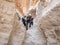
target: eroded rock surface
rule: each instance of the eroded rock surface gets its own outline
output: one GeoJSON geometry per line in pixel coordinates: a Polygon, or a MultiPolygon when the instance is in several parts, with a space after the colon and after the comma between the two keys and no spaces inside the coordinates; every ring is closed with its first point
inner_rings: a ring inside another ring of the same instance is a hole
{"type": "Polygon", "coordinates": [[[45,14],[47,15],[42,16],[41,20],[40,21],[40,29],[44,31],[46,37],[47,43],[47,45],[60,45],[59,41],[60,43],[59,39],[60,39],[59,31],[60,33],[60,3],[58,4],[52,9],[50,9],[52,10],[47,13],[45,14]]]}
{"type": "Polygon", "coordinates": [[[16,13],[15,6],[15,4],[13,3],[1,0],[0,1],[0,45],[21,45],[24,39],[25,34],[25,30],[26,29],[22,28],[23,26],[20,25],[20,22],[18,17],[16,13]],[[20,27],[20,26],[21,26],[21,27],[20,27]]]}
{"type": "Polygon", "coordinates": [[[49,2],[46,0],[34,0],[32,1],[30,0],[31,1],[25,0],[25,2],[23,3],[24,0],[17,0],[19,1],[13,0],[0,0],[0,45],[60,45],[60,1],[58,0],[51,0],[51,2],[49,2]],[[32,5],[34,7],[36,4],[37,2],[37,7],[34,8],[36,9],[34,9],[29,12],[34,18],[34,24],[31,29],[30,27],[29,30],[26,31],[25,28],[22,23],[20,19],[19,21],[19,16],[23,17],[21,16],[24,16],[22,14],[27,12],[32,5]]]}

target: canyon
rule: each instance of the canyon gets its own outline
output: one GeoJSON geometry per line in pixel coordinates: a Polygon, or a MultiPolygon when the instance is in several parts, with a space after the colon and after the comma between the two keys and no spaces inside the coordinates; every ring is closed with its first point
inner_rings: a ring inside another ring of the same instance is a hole
{"type": "Polygon", "coordinates": [[[0,0],[0,45],[60,45],[60,0],[0,0]],[[25,28],[21,20],[22,17],[27,15],[30,14],[31,14],[34,19],[34,25],[30,28],[27,30],[25,28]],[[19,19],[20,16],[20,21],[19,19]]]}

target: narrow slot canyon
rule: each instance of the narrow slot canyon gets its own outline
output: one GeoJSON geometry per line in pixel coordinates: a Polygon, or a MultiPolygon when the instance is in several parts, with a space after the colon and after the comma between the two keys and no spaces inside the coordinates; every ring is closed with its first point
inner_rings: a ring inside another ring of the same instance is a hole
{"type": "Polygon", "coordinates": [[[60,0],[0,0],[0,45],[60,45],[60,0]],[[31,19],[29,23],[27,20],[29,19],[26,17],[31,16],[30,19],[31,19]],[[26,22],[22,21],[23,17],[24,18],[26,22]]]}

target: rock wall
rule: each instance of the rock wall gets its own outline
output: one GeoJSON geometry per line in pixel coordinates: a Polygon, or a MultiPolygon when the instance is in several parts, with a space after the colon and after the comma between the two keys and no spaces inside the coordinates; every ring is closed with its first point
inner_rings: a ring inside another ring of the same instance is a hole
{"type": "Polygon", "coordinates": [[[0,0],[0,45],[22,45],[24,39],[25,33],[25,28],[24,30],[23,26],[21,26],[18,16],[16,13],[15,6],[15,4],[11,2],[3,1],[5,0],[0,0]]]}
{"type": "Polygon", "coordinates": [[[11,31],[13,30],[13,23],[15,11],[15,9],[11,9],[15,7],[13,3],[11,3],[4,1],[1,0],[0,3],[0,45],[7,45],[11,31]],[[10,6],[11,6],[11,7],[10,8],[10,6]]]}
{"type": "MultiPolygon", "coordinates": [[[[15,6],[14,0],[0,0],[0,45],[60,45],[60,1],[58,0],[51,0],[53,1],[49,4],[47,3],[43,1],[46,1],[47,0],[44,0],[41,2],[38,3],[36,10],[30,10],[32,11],[28,13],[32,13],[30,14],[35,15],[35,22],[33,23],[35,23],[31,29],[30,29],[26,32],[25,28],[24,27],[21,22],[21,20],[19,20],[19,14],[17,14],[16,10],[17,4],[17,2],[15,6]],[[43,5],[45,4],[46,3],[47,4],[48,4],[47,6],[43,5]],[[45,3],[43,4],[43,2],[45,3]]],[[[35,0],[32,1],[35,3],[32,3],[34,6],[37,0],[33,1],[35,0]]],[[[18,9],[20,9],[19,6],[18,9]]],[[[22,11],[23,11],[24,10],[19,10],[22,11]]],[[[22,13],[24,12],[20,12],[22,13]]]]}
{"type": "Polygon", "coordinates": [[[25,14],[29,11],[29,8],[36,6],[36,5],[39,0],[17,0],[16,3],[19,8],[20,11],[25,14]]]}
{"type": "Polygon", "coordinates": [[[22,27],[25,27],[23,26],[22,26],[17,15],[17,13],[14,18],[14,22],[12,23],[14,23],[12,32],[11,33],[9,39],[10,37],[8,44],[9,45],[22,45],[25,38],[25,35],[26,31],[25,33],[26,29],[22,27]]]}
{"type": "Polygon", "coordinates": [[[32,9],[28,11],[30,12],[27,14],[31,14],[31,15],[34,19],[36,16],[36,9],[32,9]]]}
{"type": "Polygon", "coordinates": [[[15,0],[4,0],[10,2],[15,2],[15,0]]]}
{"type": "Polygon", "coordinates": [[[40,26],[39,27],[44,33],[46,37],[47,43],[47,45],[60,45],[60,34],[59,36],[60,28],[60,3],[58,4],[52,9],[50,10],[52,11],[48,11],[45,15],[41,17],[40,22],[40,26]]]}

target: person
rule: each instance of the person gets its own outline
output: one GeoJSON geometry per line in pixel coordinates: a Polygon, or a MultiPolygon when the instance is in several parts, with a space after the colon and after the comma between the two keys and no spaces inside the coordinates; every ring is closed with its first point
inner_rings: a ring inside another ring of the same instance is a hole
{"type": "Polygon", "coordinates": [[[32,24],[33,26],[33,17],[31,15],[30,22],[30,28],[32,24]]]}
{"type": "Polygon", "coordinates": [[[27,15],[29,16],[24,16],[22,19],[22,21],[24,25],[26,28],[27,31],[29,27],[30,28],[32,24],[33,26],[33,19],[31,15],[27,15]]]}
{"type": "Polygon", "coordinates": [[[25,15],[22,19],[23,24],[25,27],[27,31],[28,29],[26,17],[25,15]]]}
{"type": "Polygon", "coordinates": [[[30,27],[30,21],[31,15],[28,15],[27,18],[27,27],[30,27]]]}
{"type": "Polygon", "coordinates": [[[23,18],[22,16],[22,21],[24,26],[26,26],[26,16],[24,16],[23,18]]]}

